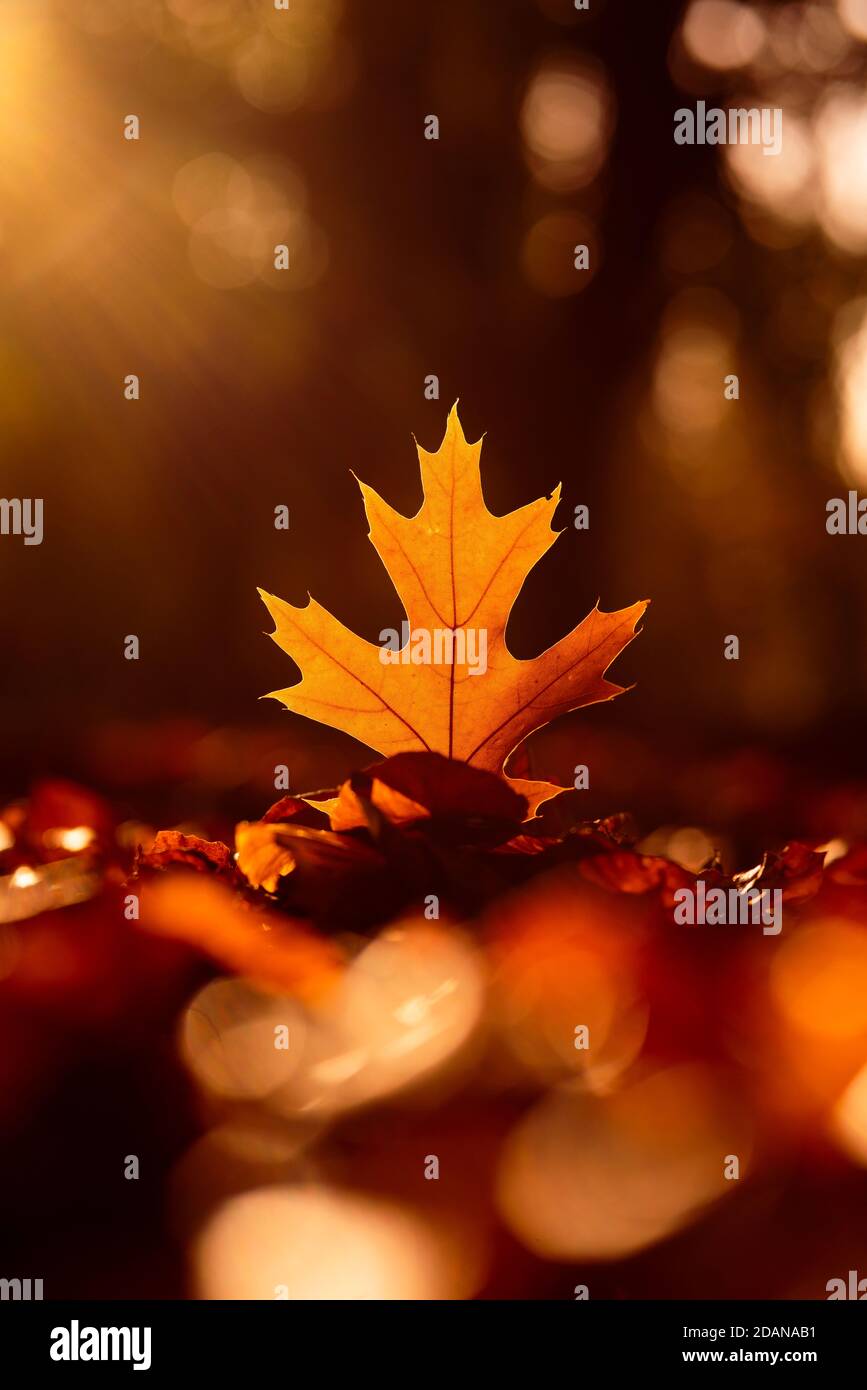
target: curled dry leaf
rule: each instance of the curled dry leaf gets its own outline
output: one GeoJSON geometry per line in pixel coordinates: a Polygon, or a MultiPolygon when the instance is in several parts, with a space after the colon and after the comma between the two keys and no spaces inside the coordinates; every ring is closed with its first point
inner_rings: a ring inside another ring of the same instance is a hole
{"type": "MultiPolygon", "coordinates": [[[[302,608],[260,591],[275,624],[274,640],[302,670],[301,682],[272,694],[291,710],[344,731],[386,756],[412,751],[437,752],[492,773],[501,773],[508,758],[529,734],[565,712],[619,695],[623,688],[604,679],[606,670],[634,636],[647,600],[608,614],[596,607],[571,632],[534,659],[518,660],[509,652],[505,636],[508,617],[528,575],[558,537],[551,524],[561,489],[499,518],[488,510],[482,494],[479,461],[482,442],[467,443],[455,408],[450,412],[443,444],[435,454],[418,447],[425,500],[413,518],[396,513],[371,487],[361,484],[371,540],[393,582],[406,613],[408,637],[400,651],[389,651],[358,636],[312,599],[302,608]],[[485,649],[485,664],[455,660],[413,662],[415,636],[432,643],[436,634],[456,652],[485,649]]],[[[514,778],[511,787],[526,798],[531,812],[563,789],[551,784],[514,778]]]]}
{"type": "Polygon", "coordinates": [[[363,827],[368,823],[363,802],[368,802],[394,826],[425,820],[478,822],[517,826],[524,819],[527,809],[526,799],[511,788],[502,778],[435,753],[405,753],[396,755],[350,778],[340,789],[331,817],[332,829],[342,831],[363,827]]]}
{"type": "Polygon", "coordinates": [[[316,828],[327,829],[329,824],[327,816],[312,804],[310,799],[306,800],[287,795],[272,805],[260,819],[266,823],[290,823],[316,828]]]}
{"type": "Polygon", "coordinates": [[[660,857],[642,855],[632,850],[614,849],[602,854],[593,855],[581,861],[581,874],[591,882],[615,892],[630,894],[642,894],[652,891],[659,892],[664,905],[669,906],[674,902],[673,895],[677,889],[695,884],[695,875],[670,860],[660,857]]]}
{"type": "Polygon", "coordinates": [[[272,893],[276,891],[280,878],[299,868],[315,873],[326,874],[337,879],[379,867],[382,861],[378,853],[350,836],[340,836],[331,832],[288,823],[242,822],[236,828],[237,864],[252,886],[272,893]]]}
{"type": "Polygon", "coordinates": [[[819,891],[823,881],[825,854],[802,842],[792,842],[779,852],[766,852],[760,863],[753,868],[734,875],[732,881],[737,888],[743,891],[754,889],[768,890],[781,889],[784,902],[812,897],[819,891]]]}
{"type": "Polygon", "coordinates": [[[264,888],[266,892],[272,893],[276,891],[280,877],[290,872],[295,866],[295,861],[288,847],[280,838],[280,832],[290,829],[288,824],[261,822],[241,822],[236,826],[235,839],[238,866],[254,888],[264,888]]]}
{"type": "Polygon", "coordinates": [[[239,881],[232,851],[227,845],[219,841],[207,841],[200,837],[172,830],[158,832],[150,849],[141,851],[138,856],[136,866],[137,870],[160,870],[179,865],[203,873],[213,873],[232,883],[239,881]]]}

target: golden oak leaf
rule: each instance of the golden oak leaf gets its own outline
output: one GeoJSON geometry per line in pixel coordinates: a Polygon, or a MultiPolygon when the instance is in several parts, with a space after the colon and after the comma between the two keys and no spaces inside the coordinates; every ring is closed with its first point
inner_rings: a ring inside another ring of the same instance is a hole
{"type": "MultiPolygon", "coordinates": [[[[550,524],[561,489],[501,517],[489,512],[482,494],[479,461],[482,442],[467,442],[455,406],[450,412],[442,445],[435,454],[418,447],[424,496],[420,510],[410,518],[395,511],[370,487],[360,482],[372,542],[388,572],[406,612],[410,637],[400,652],[389,653],[353,633],[312,598],[301,608],[259,590],[276,626],[272,638],[298,664],[303,678],[295,685],[271,694],[290,710],[344,731],[385,756],[408,751],[434,751],[498,774],[511,753],[532,732],[567,711],[617,696],[623,688],[604,679],[608,666],[633,638],[647,601],[608,614],[596,607],[567,635],[534,659],[518,660],[508,650],[504,634],[511,609],[529,573],[558,537],[550,524]],[[439,650],[442,658],[452,640],[459,660],[408,662],[436,633],[448,634],[439,650]],[[479,657],[483,639],[487,647],[484,671],[479,657]]],[[[549,783],[507,778],[514,790],[527,798],[531,814],[544,801],[564,790],[549,783]]]]}

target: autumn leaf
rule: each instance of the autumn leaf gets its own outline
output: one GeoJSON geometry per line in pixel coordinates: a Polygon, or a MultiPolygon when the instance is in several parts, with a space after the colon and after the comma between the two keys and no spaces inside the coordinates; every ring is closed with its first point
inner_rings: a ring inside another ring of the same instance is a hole
{"type": "Polygon", "coordinates": [[[190,873],[160,875],[146,882],[141,889],[142,911],[141,930],[188,943],[220,964],[269,989],[296,993],[311,998],[318,997],[339,975],[344,961],[338,948],[311,930],[305,922],[251,906],[217,880],[190,873]]]}
{"type": "Polygon", "coordinates": [[[348,837],[342,837],[332,832],[289,823],[260,822],[241,822],[236,828],[236,844],[238,864],[250,883],[271,893],[276,891],[280,878],[293,871],[300,865],[338,881],[381,864],[380,858],[374,851],[348,837]]]}
{"type": "MultiPolygon", "coordinates": [[[[259,590],[276,626],[272,637],[302,670],[299,683],[271,694],[292,711],[344,731],[385,756],[410,751],[434,751],[490,772],[501,773],[509,756],[528,735],[563,713],[619,695],[623,688],[604,679],[608,667],[634,636],[647,601],[608,614],[595,607],[571,632],[537,657],[519,661],[508,650],[505,635],[509,615],[529,573],[558,537],[550,524],[561,489],[501,517],[491,514],[482,496],[479,461],[482,441],[468,444],[454,406],[438,453],[418,449],[425,500],[413,518],[397,513],[370,487],[360,482],[371,538],[405,609],[411,639],[388,665],[381,647],[358,636],[312,598],[300,608],[259,590]],[[469,659],[415,664],[406,659],[416,634],[452,633],[456,651],[469,659]],[[486,644],[484,670],[476,658],[486,644]]],[[[510,786],[527,800],[530,812],[563,789],[548,783],[509,777],[510,786]]]]}
{"type": "Polygon", "coordinates": [[[404,753],[393,757],[351,777],[340,788],[331,813],[333,830],[343,832],[363,827],[368,822],[362,805],[366,802],[392,825],[410,825],[421,821],[442,822],[459,819],[465,832],[469,821],[490,825],[517,826],[526,816],[526,801],[512,790],[501,778],[438,754],[404,753]]]}
{"type": "Polygon", "coordinates": [[[138,871],[163,870],[177,866],[185,867],[203,873],[212,873],[231,884],[238,884],[238,875],[231,851],[228,846],[218,841],[205,841],[199,837],[172,830],[158,832],[151,847],[140,851],[137,856],[136,867],[138,871]]]}

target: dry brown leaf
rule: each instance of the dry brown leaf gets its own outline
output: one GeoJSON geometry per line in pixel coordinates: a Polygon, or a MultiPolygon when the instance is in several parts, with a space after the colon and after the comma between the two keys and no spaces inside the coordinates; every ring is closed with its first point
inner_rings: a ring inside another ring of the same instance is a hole
{"type": "Polygon", "coordinates": [[[525,817],[527,808],[525,799],[513,791],[500,777],[432,753],[403,753],[356,774],[341,786],[331,813],[333,830],[342,832],[366,826],[368,822],[363,803],[367,802],[392,825],[406,825],[425,820],[444,821],[469,820],[518,825],[525,817]]]}
{"type": "Polygon", "coordinates": [[[197,835],[188,835],[175,830],[164,830],[158,832],[152,844],[148,849],[140,851],[137,857],[136,866],[139,871],[162,870],[177,866],[184,867],[205,873],[213,873],[231,882],[237,881],[237,873],[231,849],[221,841],[207,841],[197,835]]]}
{"type": "Polygon", "coordinates": [[[238,867],[253,887],[261,887],[271,893],[276,892],[280,878],[299,867],[328,872],[336,880],[359,871],[368,871],[382,862],[376,852],[351,837],[342,837],[329,831],[286,823],[258,822],[240,822],[236,827],[235,837],[238,867]]]}

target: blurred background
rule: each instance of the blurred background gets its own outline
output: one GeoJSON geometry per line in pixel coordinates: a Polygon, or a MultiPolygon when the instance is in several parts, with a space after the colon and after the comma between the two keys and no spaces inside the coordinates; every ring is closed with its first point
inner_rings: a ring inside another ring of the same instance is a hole
{"type": "Polygon", "coordinates": [[[867,740],[867,570],[863,537],[827,535],[825,503],[867,483],[867,0],[797,2],[569,0],[295,0],[282,12],[269,0],[3,0],[0,16],[0,421],[4,496],[45,499],[44,543],[0,536],[0,1134],[0,1277],[45,1278],[48,1297],[318,1297],[567,1298],[585,1284],[593,1297],[825,1297],[826,1280],[867,1268],[867,740]],[[631,812],[648,862],[624,850],[583,873],[594,839],[569,838],[562,878],[536,878],[523,839],[509,852],[433,844],[455,883],[479,891],[437,921],[391,919],[389,888],[431,863],[396,831],[397,869],[361,838],[338,842],[354,870],[312,877],[324,898],[302,926],[239,891],[230,847],[211,848],[232,891],[166,874],[166,899],[128,926],[125,872],[161,826],[225,841],[275,800],[274,766],[286,764],[292,792],[331,786],[373,759],[368,749],[258,698],[294,679],[255,588],[301,603],[307,591],[368,639],[402,619],[395,594],[369,542],[354,472],[407,514],[422,501],[413,440],[435,449],[456,397],[468,438],[484,434],[483,481],[490,509],[507,512],[563,483],[562,536],[527,582],[508,629],[515,655],[534,656],[589,611],[653,599],[643,632],[611,673],[631,691],[532,736],[529,773],[565,784],[587,763],[591,789],[569,797],[571,820],[631,812]],[[792,898],[784,934],[673,930],[657,875],[700,870],[717,851],[728,873],[799,837],[822,848],[768,861],[792,898]],[[674,144],[674,111],[697,103],[783,108],[783,151],[674,144]],[[721,1157],[735,1154],[748,1182],[723,1179],[721,1157]],[[322,992],[287,988],[303,962],[322,992]],[[359,921],[334,930],[333,896],[359,921]],[[573,1043],[580,1023],[593,1031],[592,1057],[573,1043]],[[442,1181],[424,1179],[430,1155],[442,1158],[442,1181]],[[589,246],[590,269],[574,269],[575,245],[589,246]],[[589,531],[571,526],[579,504],[590,507],[589,531]],[[140,660],[123,659],[127,635],[139,636],[140,660]]]}
{"type": "Polygon", "coordinates": [[[256,699],[292,680],[292,665],[263,635],[270,627],[255,586],[301,602],[308,591],[367,638],[401,618],[396,598],[368,540],[353,470],[406,512],[421,502],[413,439],[435,448],[456,396],[469,438],[486,432],[482,473],[491,509],[505,512],[563,481],[562,537],[529,580],[509,627],[514,652],[529,656],[561,635],[600,597],[603,608],[652,597],[645,634],[618,663],[616,676],[638,688],[613,705],[572,716],[530,745],[535,773],[568,782],[578,761],[592,766],[589,815],[627,805],[653,819],[713,803],[721,826],[762,790],[761,835],[839,821],[840,803],[867,824],[846,779],[867,769],[860,717],[867,687],[867,575],[859,537],[827,536],[825,501],[867,483],[867,129],[865,0],[764,4],[717,0],[629,5],[597,0],[583,13],[568,0],[417,4],[294,0],[287,13],[253,0],[5,0],[0,35],[1,406],[4,495],[45,498],[45,542],[33,548],[10,536],[1,543],[3,787],[12,796],[44,772],[71,774],[127,800],[132,813],[181,818],[217,804],[239,816],[272,787],[274,762],[286,762],[296,790],[330,785],[369,757],[355,743],[256,699]],[[784,107],[784,151],[673,144],[673,110],[697,101],[784,107]],[[725,783],[733,755],[744,773],[730,816],[725,783]],[[590,271],[574,270],[573,246],[590,246],[590,271]],[[127,633],[140,636],[141,660],[122,659],[127,633]],[[590,506],[589,532],[570,525],[577,504],[590,506]],[[141,140],[122,138],[126,115],[140,116],[141,140]],[[722,380],[738,373],[741,399],[725,401],[722,380]],[[726,635],[740,637],[740,661],[722,659],[726,635]],[[274,244],[289,246],[289,270],[273,269],[274,244]],[[140,375],[141,399],[124,399],[127,374],[140,375]],[[289,507],[289,531],[274,530],[275,505],[289,507]],[[439,117],[439,141],[423,138],[426,115],[439,117]],[[827,813],[815,800],[831,781],[837,789],[827,813]],[[439,400],[425,399],[425,377],[438,376],[439,400]]]}

